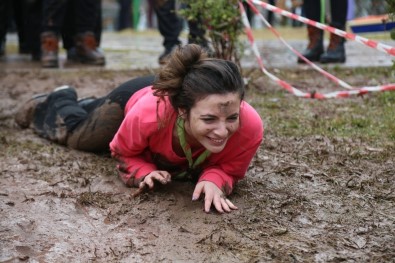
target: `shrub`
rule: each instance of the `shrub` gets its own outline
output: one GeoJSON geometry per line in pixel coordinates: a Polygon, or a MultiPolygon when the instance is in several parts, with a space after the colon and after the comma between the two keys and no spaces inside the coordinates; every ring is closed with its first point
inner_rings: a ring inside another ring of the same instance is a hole
{"type": "Polygon", "coordinates": [[[243,31],[243,26],[241,21],[241,17],[237,0],[207,0],[203,1],[189,0],[182,0],[180,1],[188,6],[180,11],[180,13],[185,19],[193,21],[202,21],[201,27],[206,30],[211,41],[211,45],[215,52],[214,56],[222,59],[231,60],[240,66],[240,46],[239,37],[243,31]]]}

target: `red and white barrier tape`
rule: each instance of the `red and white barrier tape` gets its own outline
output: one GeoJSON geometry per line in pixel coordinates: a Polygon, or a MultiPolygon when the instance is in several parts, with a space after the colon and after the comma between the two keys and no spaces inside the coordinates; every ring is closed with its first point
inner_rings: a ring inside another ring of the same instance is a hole
{"type": "MultiPolygon", "coordinates": [[[[316,92],[310,93],[303,92],[284,81],[267,71],[264,65],[253,36],[250,24],[245,11],[243,4],[239,1],[239,6],[242,18],[242,21],[245,27],[246,33],[252,49],[257,59],[259,65],[263,73],[269,77],[272,80],[284,88],[288,91],[296,96],[306,98],[327,99],[331,98],[335,98],[348,97],[352,95],[360,95],[365,94],[370,92],[385,91],[395,90],[395,84],[389,84],[380,86],[366,87],[357,88],[350,90],[342,91],[338,91],[324,94],[316,92]]],[[[333,80],[340,85],[345,86],[351,87],[346,83],[338,79],[332,75],[326,72],[327,77],[333,80]]],[[[303,57],[300,53],[295,50],[297,54],[303,57]]],[[[263,2],[252,0],[253,2],[257,2],[261,3],[263,2]]],[[[318,69],[320,72],[324,71],[322,69],[318,69]]],[[[288,12],[281,9],[278,10],[288,12]]],[[[274,8],[278,8],[273,6],[269,5],[274,8]]],[[[314,65],[318,68],[320,67],[314,65]]],[[[309,62],[308,60],[305,62],[309,62]]],[[[285,45],[289,46],[288,44],[285,45]]]]}
{"type": "Polygon", "coordinates": [[[248,0],[253,2],[254,4],[259,5],[268,10],[282,15],[290,18],[318,28],[332,33],[348,39],[356,41],[369,47],[373,48],[391,55],[395,57],[395,47],[383,44],[351,33],[346,32],[336,28],[320,23],[298,15],[258,0],[248,0]]]}
{"type": "Polygon", "coordinates": [[[260,12],[251,2],[252,1],[247,1],[247,2],[255,14],[259,16],[260,18],[272,33],[289,49],[300,58],[305,61],[305,63],[309,65],[316,70],[337,84],[347,89],[353,89],[353,87],[347,83],[342,80],[339,79],[333,75],[326,71],[321,68],[306,58],[299,52],[287,43],[280,35],[271,25],[264,17],[260,12]]]}

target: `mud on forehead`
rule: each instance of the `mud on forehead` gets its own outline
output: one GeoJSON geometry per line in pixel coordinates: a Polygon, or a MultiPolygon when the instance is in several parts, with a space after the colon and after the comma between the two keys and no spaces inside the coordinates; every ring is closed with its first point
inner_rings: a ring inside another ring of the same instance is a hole
{"type": "Polygon", "coordinates": [[[226,114],[230,113],[231,109],[231,107],[235,102],[236,104],[236,102],[232,100],[230,100],[223,102],[219,102],[217,105],[218,108],[221,113],[225,113],[226,114]]]}

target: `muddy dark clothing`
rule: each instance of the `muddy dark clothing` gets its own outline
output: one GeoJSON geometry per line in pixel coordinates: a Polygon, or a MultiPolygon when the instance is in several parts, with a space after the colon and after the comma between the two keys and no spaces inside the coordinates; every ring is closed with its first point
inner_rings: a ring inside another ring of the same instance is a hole
{"type": "Polygon", "coordinates": [[[100,1],[96,0],[81,0],[77,1],[63,0],[43,0],[43,22],[42,26],[43,31],[48,31],[59,32],[63,26],[65,17],[69,8],[72,8],[72,14],[74,18],[75,27],[77,31],[76,33],[81,33],[89,31],[93,32],[96,26],[97,18],[99,15],[100,5],[100,1]]]}
{"type": "Polygon", "coordinates": [[[74,44],[74,37],[75,35],[87,32],[94,32],[98,44],[100,43],[102,27],[101,26],[101,1],[97,0],[42,0],[42,20],[41,31],[46,32],[50,31],[62,35],[64,46],[67,49],[71,48],[74,44]]]}
{"type": "Polygon", "coordinates": [[[123,120],[125,106],[130,97],[137,91],[152,84],[154,80],[154,76],[148,76],[134,79],[124,83],[102,98],[88,100],[78,100],[77,94],[74,88],[66,87],[49,94],[45,101],[37,105],[34,116],[33,123],[33,128],[40,136],[75,149],[94,152],[101,152],[109,150],[109,144],[123,120]]]}
{"type": "Polygon", "coordinates": [[[18,35],[19,53],[29,53],[29,47],[27,41],[27,31],[34,29],[29,25],[27,18],[26,20],[27,12],[26,8],[28,3],[22,0],[0,0],[0,56],[2,52],[4,55],[6,40],[6,35],[9,30],[16,31],[18,35]]]}

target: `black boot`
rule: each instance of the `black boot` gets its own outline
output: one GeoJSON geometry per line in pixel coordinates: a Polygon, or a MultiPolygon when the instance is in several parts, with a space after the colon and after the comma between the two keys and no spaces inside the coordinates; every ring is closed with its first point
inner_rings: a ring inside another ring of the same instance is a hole
{"type": "Polygon", "coordinates": [[[335,34],[331,34],[330,37],[330,42],[326,52],[325,53],[321,55],[320,60],[321,63],[344,63],[346,60],[345,50],[344,43],[345,42],[344,38],[339,36],[335,34]]]}
{"type": "MultiPolygon", "coordinates": [[[[302,54],[306,58],[311,61],[319,61],[321,55],[324,51],[323,46],[323,32],[322,30],[312,26],[308,25],[307,28],[308,33],[309,43],[306,49],[302,54]]],[[[299,57],[297,63],[305,63],[305,61],[300,58],[299,57]]]]}
{"type": "Polygon", "coordinates": [[[55,90],[46,97],[45,101],[38,104],[35,108],[32,124],[34,131],[40,136],[56,142],[65,146],[69,134],[78,124],[86,118],[87,112],[78,105],[76,91],[73,87],[65,85],[55,89],[55,90]]]}

